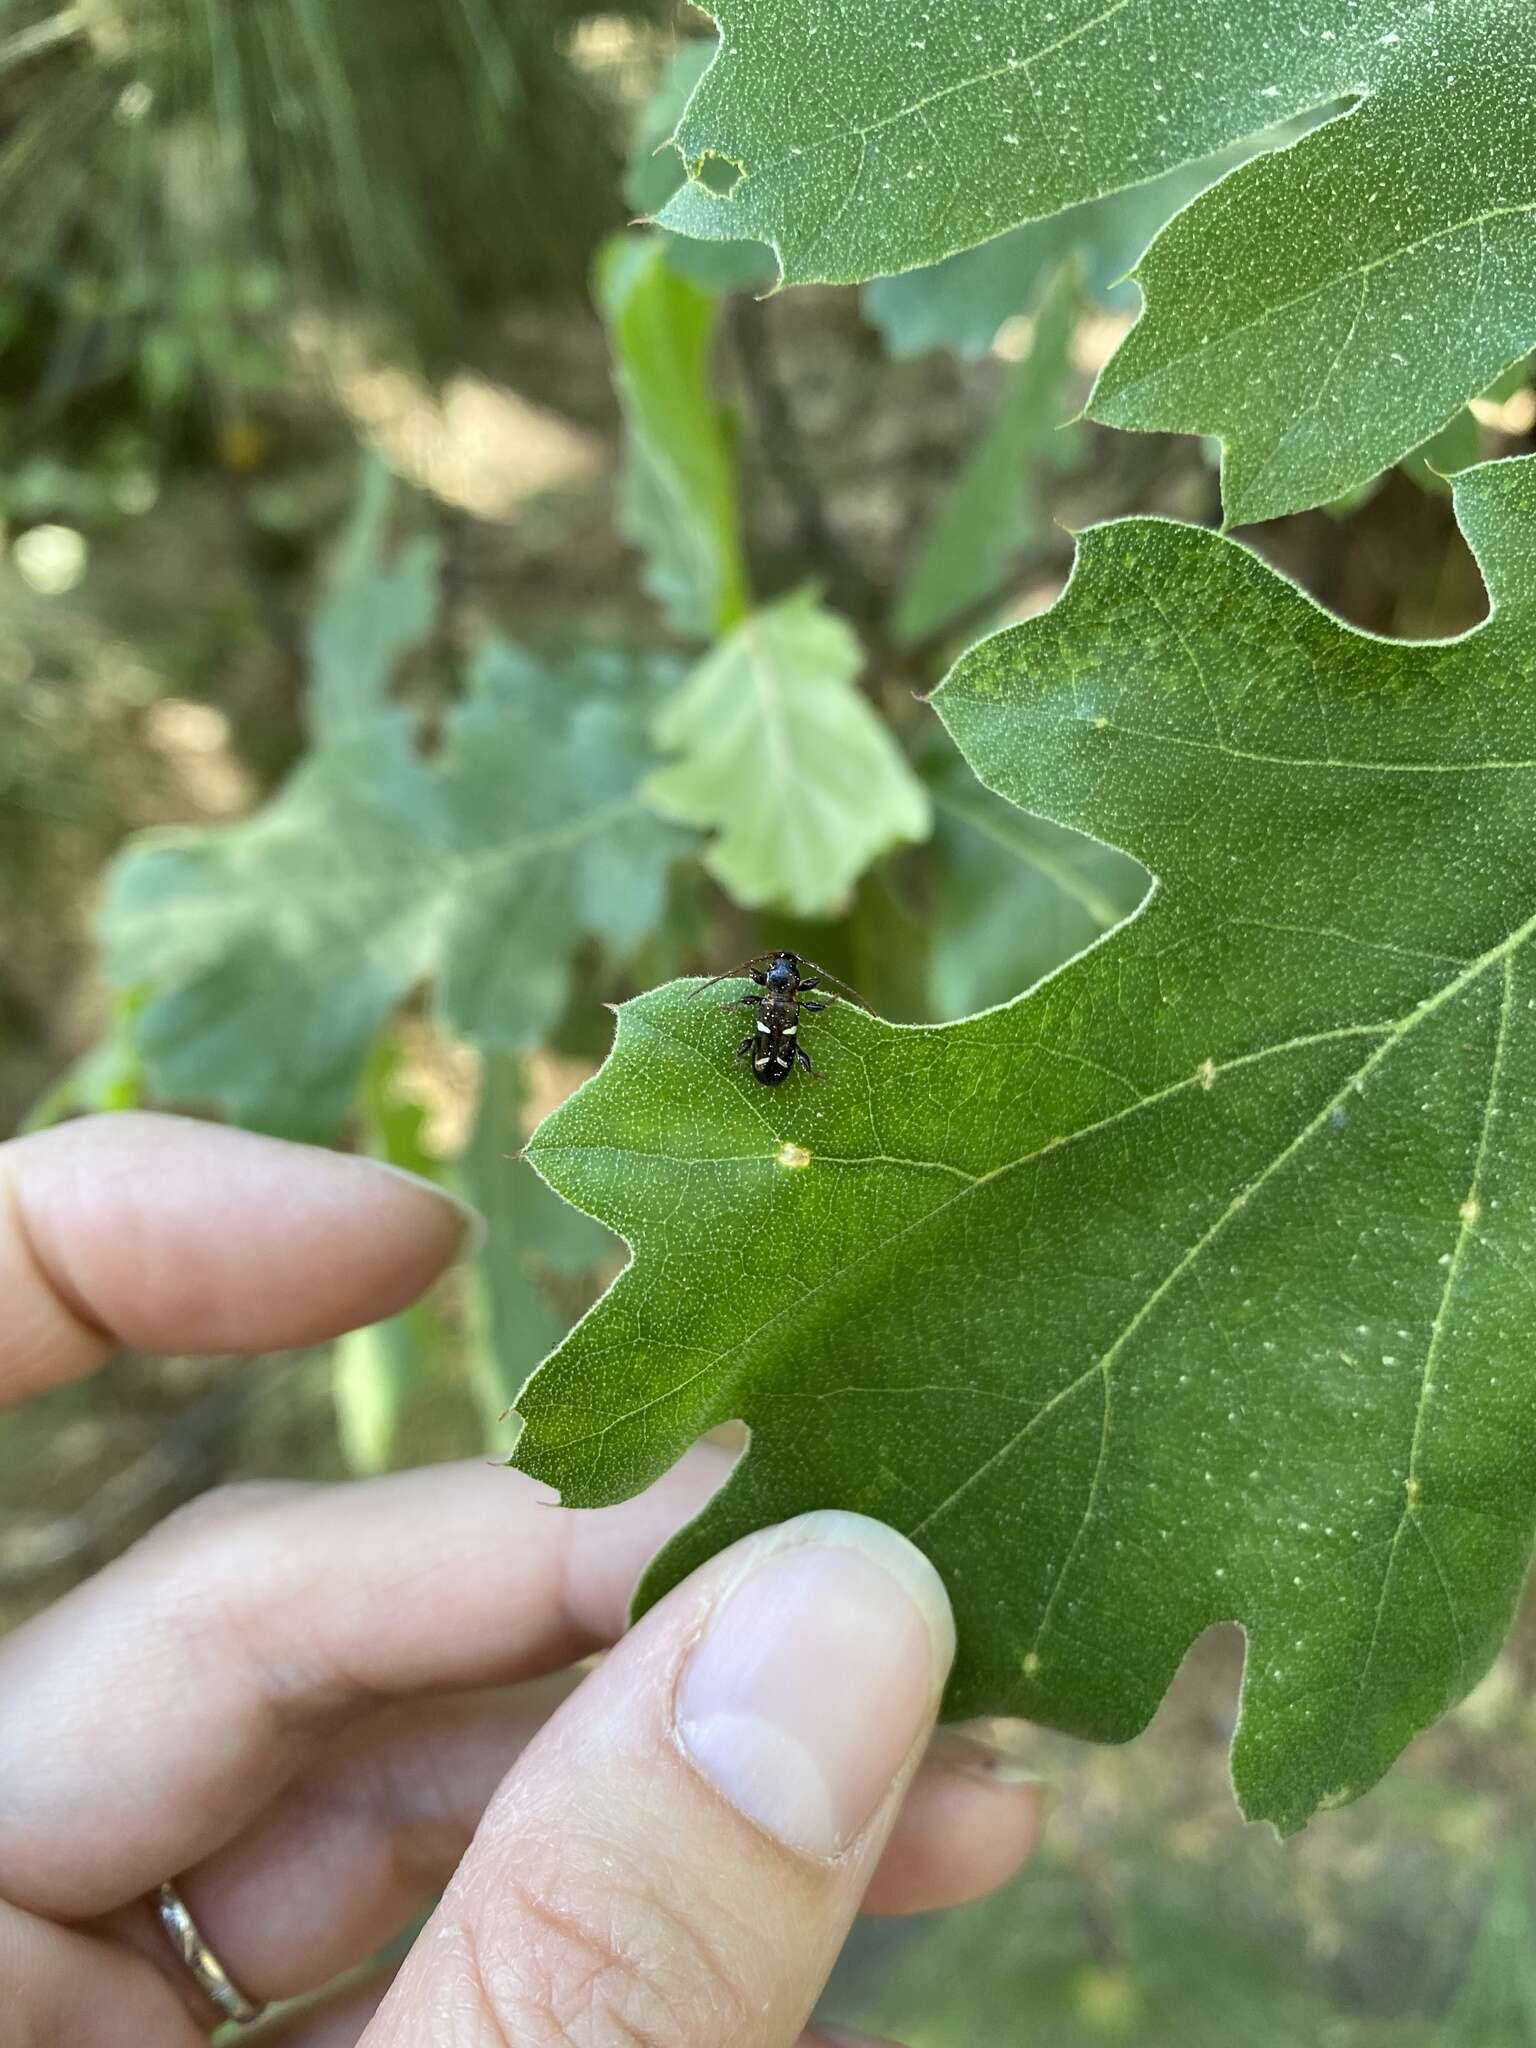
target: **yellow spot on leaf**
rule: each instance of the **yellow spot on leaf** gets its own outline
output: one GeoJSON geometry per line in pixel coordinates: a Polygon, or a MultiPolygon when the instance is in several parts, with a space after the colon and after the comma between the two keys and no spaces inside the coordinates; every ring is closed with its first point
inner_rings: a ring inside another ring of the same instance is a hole
{"type": "Polygon", "coordinates": [[[810,1164],[812,1155],[807,1149],[787,1141],[780,1149],[777,1155],[777,1164],[787,1169],[803,1169],[810,1164]]]}

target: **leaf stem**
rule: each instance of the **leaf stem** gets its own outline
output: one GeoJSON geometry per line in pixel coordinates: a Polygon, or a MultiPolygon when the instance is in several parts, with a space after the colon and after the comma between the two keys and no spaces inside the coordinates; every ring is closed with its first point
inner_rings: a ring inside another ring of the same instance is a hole
{"type": "Polygon", "coordinates": [[[797,524],[800,551],[808,568],[823,576],[831,603],[858,623],[868,638],[884,645],[883,619],[888,605],[885,593],[835,534],[828,519],[819,484],[771,350],[767,304],[738,293],[729,303],[730,333],[755,418],[757,440],[763,461],[791,508],[797,524]]]}

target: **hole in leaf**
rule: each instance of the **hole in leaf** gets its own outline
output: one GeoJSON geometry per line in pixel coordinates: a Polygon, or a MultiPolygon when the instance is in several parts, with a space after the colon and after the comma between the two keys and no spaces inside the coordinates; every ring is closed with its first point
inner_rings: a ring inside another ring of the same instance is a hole
{"type": "Polygon", "coordinates": [[[744,179],[746,170],[739,162],[715,151],[706,151],[690,168],[689,175],[715,196],[731,197],[744,179]]]}

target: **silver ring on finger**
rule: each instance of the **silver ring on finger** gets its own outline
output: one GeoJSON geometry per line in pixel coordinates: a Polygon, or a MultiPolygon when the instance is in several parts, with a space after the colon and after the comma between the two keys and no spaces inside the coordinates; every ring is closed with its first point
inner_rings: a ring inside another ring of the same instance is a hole
{"type": "Polygon", "coordinates": [[[172,1882],[161,1883],[149,1896],[149,1902],[167,1938],[204,1997],[225,2020],[244,2025],[258,2020],[268,2008],[242,1993],[200,1931],[180,1893],[172,1882]]]}

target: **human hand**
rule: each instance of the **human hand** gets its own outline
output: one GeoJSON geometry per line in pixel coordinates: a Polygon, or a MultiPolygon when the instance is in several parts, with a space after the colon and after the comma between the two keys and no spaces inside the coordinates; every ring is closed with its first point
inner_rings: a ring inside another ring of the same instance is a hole
{"type": "MultiPolygon", "coordinates": [[[[0,2048],[195,2048],[219,2017],[170,1946],[146,1896],[173,1878],[206,1944],[253,2003],[320,1995],[242,2037],[303,2048],[417,2043],[786,2048],[796,2040],[860,1902],[884,1913],[950,1904],[992,1888],[1028,1854],[1038,1824],[1035,1790],[988,1769],[984,1752],[948,1741],[923,1760],[952,1646],[948,1606],[932,1568],[895,1532],[852,1515],[811,1516],[737,1544],[622,1635],[629,1589],[651,1553],[718,1485],[729,1461],[703,1445],[645,1496],[604,1512],[564,1512],[521,1476],[473,1462],[345,1486],[252,1484],[220,1489],[181,1511],[96,1577],[0,1641],[0,2048]],[[324,1991],[396,1934],[447,1885],[400,1971],[324,1991]],[[617,1646],[579,1685],[561,1672],[610,1643],[617,1646]]],[[[436,1191],[368,1162],[172,1118],[121,1114],[0,1145],[0,1406],[93,1371],[119,1342],[182,1352],[261,1351],[307,1344],[400,1310],[463,1246],[464,1215],[436,1191]]]]}

